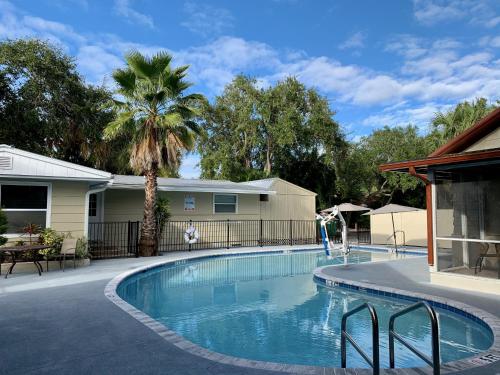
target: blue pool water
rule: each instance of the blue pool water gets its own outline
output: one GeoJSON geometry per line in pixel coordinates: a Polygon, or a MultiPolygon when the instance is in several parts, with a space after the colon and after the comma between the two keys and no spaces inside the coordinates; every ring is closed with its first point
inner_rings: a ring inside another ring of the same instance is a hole
{"type": "MultiPolygon", "coordinates": [[[[381,348],[381,364],[388,368],[388,316],[410,303],[396,298],[382,298],[340,288],[329,289],[316,284],[313,280],[312,271],[318,266],[343,263],[343,258],[327,259],[322,251],[219,257],[196,261],[186,261],[158,268],[132,276],[119,285],[118,292],[120,297],[185,338],[212,351],[253,360],[331,367],[340,367],[340,323],[342,314],[364,302],[370,302],[376,309],[379,317],[381,348]]],[[[449,311],[437,309],[440,325],[441,357],[443,362],[461,359],[486,350],[492,343],[491,331],[476,322],[449,311]]],[[[396,329],[419,349],[430,354],[430,326],[425,311],[417,311],[396,321],[396,329]]],[[[371,346],[371,324],[368,314],[363,313],[351,318],[347,328],[368,352],[371,346]]],[[[423,362],[402,347],[396,346],[396,367],[424,366],[423,362]]],[[[348,367],[368,367],[361,357],[349,346],[348,351],[348,367]]],[[[349,263],[370,262],[370,252],[359,252],[349,256],[349,263]]]]}

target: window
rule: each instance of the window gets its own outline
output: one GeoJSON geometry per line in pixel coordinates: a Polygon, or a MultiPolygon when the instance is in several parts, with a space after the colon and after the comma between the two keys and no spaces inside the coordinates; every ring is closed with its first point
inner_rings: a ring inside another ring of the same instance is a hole
{"type": "Polygon", "coordinates": [[[48,225],[48,211],[49,189],[49,185],[30,185],[0,184],[0,205],[3,211],[7,215],[8,225],[7,234],[19,234],[23,232],[23,228],[28,224],[32,223],[44,228],[48,225]]]}
{"type": "Polygon", "coordinates": [[[89,211],[88,215],[91,217],[96,217],[97,215],[97,194],[90,194],[89,199],[89,211]]]}
{"type": "Polygon", "coordinates": [[[269,195],[267,194],[260,194],[260,202],[268,202],[269,200],[269,195]]]}
{"type": "Polygon", "coordinates": [[[437,262],[438,271],[449,272],[487,278],[500,278],[500,206],[500,165],[488,164],[468,167],[440,170],[436,168],[435,175],[435,208],[434,212],[437,262]]]}
{"type": "Polygon", "coordinates": [[[237,213],[237,195],[233,194],[214,194],[214,213],[237,213]]]}

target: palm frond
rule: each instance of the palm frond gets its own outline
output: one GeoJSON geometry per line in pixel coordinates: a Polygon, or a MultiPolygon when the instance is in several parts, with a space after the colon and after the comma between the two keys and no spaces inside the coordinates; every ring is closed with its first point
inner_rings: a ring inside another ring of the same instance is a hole
{"type": "Polygon", "coordinates": [[[152,82],[158,77],[161,72],[157,70],[157,67],[153,64],[151,60],[137,51],[131,51],[126,54],[125,58],[127,63],[131,70],[137,77],[142,79],[146,79],[152,82]]]}
{"type": "Polygon", "coordinates": [[[156,71],[161,72],[170,71],[170,64],[172,60],[172,56],[166,52],[162,51],[160,51],[152,57],[151,62],[151,63],[155,68],[156,71]]]}
{"type": "Polygon", "coordinates": [[[133,92],[136,86],[136,76],[132,70],[128,69],[118,69],[113,72],[113,77],[115,81],[118,85],[120,91],[124,94],[129,94],[133,92]]]}
{"type": "Polygon", "coordinates": [[[109,140],[116,138],[118,135],[123,134],[126,130],[129,123],[133,118],[136,112],[132,111],[123,112],[119,113],[117,117],[113,121],[109,122],[104,131],[103,136],[104,134],[104,139],[109,140]]]}
{"type": "Polygon", "coordinates": [[[179,101],[183,103],[190,102],[202,102],[206,100],[206,98],[202,95],[200,94],[194,93],[192,94],[186,95],[179,99],[179,101]]]}
{"type": "Polygon", "coordinates": [[[199,124],[193,121],[184,121],[184,126],[185,126],[196,135],[200,135],[202,129],[199,124]]]}
{"type": "Polygon", "coordinates": [[[183,120],[182,116],[178,113],[174,112],[172,113],[168,113],[158,117],[157,122],[158,126],[166,129],[178,127],[178,126],[183,124],[183,120]]]}

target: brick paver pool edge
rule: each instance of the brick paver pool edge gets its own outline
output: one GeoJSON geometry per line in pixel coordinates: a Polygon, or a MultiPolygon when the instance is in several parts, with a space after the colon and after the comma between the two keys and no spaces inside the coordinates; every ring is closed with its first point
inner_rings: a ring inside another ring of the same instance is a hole
{"type": "MultiPolygon", "coordinates": [[[[152,264],[120,274],[114,278],[106,285],[104,293],[107,298],[121,309],[156,333],[168,342],[189,353],[219,363],[255,369],[284,372],[288,373],[317,375],[335,374],[344,369],[298,365],[250,360],[231,356],[211,351],[187,340],[170,329],[128,303],[118,296],[117,289],[120,283],[133,275],[168,265],[175,264],[177,260],[169,260],[152,264]]],[[[335,278],[322,272],[325,267],[314,270],[314,279],[327,287],[340,287],[351,288],[373,294],[393,293],[395,297],[406,299],[420,298],[435,304],[449,305],[451,311],[457,312],[462,311],[468,317],[484,324],[492,331],[495,341],[488,351],[467,359],[447,363],[441,367],[441,374],[480,367],[493,363],[487,358],[492,358],[496,361],[500,361],[500,319],[484,311],[465,304],[421,293],[415,293],[384,287],[375,287],[371,284],[335,278]]],[[[400,369],[402,374],[432,374],[432,368],[428,367],[400,369]]],[[[230,254],[221,254],[206,256],[198,256],[194,255],[188,259],[182,258],[183,263],[187,260],[199,260],[211,258],[228,256],[230,254]]],[[[372,369],[354,369],[357,375],[372,374],[372,369]]],[[[254,254],[258,255],[263,253],[233,253],[229,256],[234,256],[254,254]]],[[[394,374],[394,370],[386,369],[381,369],[381,373],[394,374]]],[[[268,252],[282,252],[283,250],[274,249],[268,252]]]]}

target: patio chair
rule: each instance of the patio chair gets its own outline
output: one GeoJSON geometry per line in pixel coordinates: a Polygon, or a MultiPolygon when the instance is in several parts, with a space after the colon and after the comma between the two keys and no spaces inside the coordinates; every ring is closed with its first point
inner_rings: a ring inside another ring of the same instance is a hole
{"type": "MultiPolygon", "coordinates": [[[[51,259],[59,260],[60,267],[64,273],[65,268],[65,264],[66,258],[70,259],[73,258],[73,267],[76,268],[76,253],[77,239],[65,238],[62,243],[60,253],[56,255],[50,256],[51,259]]],[[[48,270],[48,266],[49,256],[47,259],[47,272],[48,270]]]]}
{"type": "MultiPolygon", "coordinates": [[[[490,247],[488,243],[481,243],[481,252],[477,260],[476,261],[475,268],[475,272],[473,273],[477,274],[479,267],[479,272],[483,271],[482,270],[482,266],[485,258],[497,258],[499,263],[500,263],[500,246],[499,242],[494,244],[495,250],[495,252],[491,253],[488,252],[490,247]]],[[[500,269],[499,270],[499,279],[500,277],[500,269]]],[[[500,268],[500,264],[497,266],[500,268]]]]}

